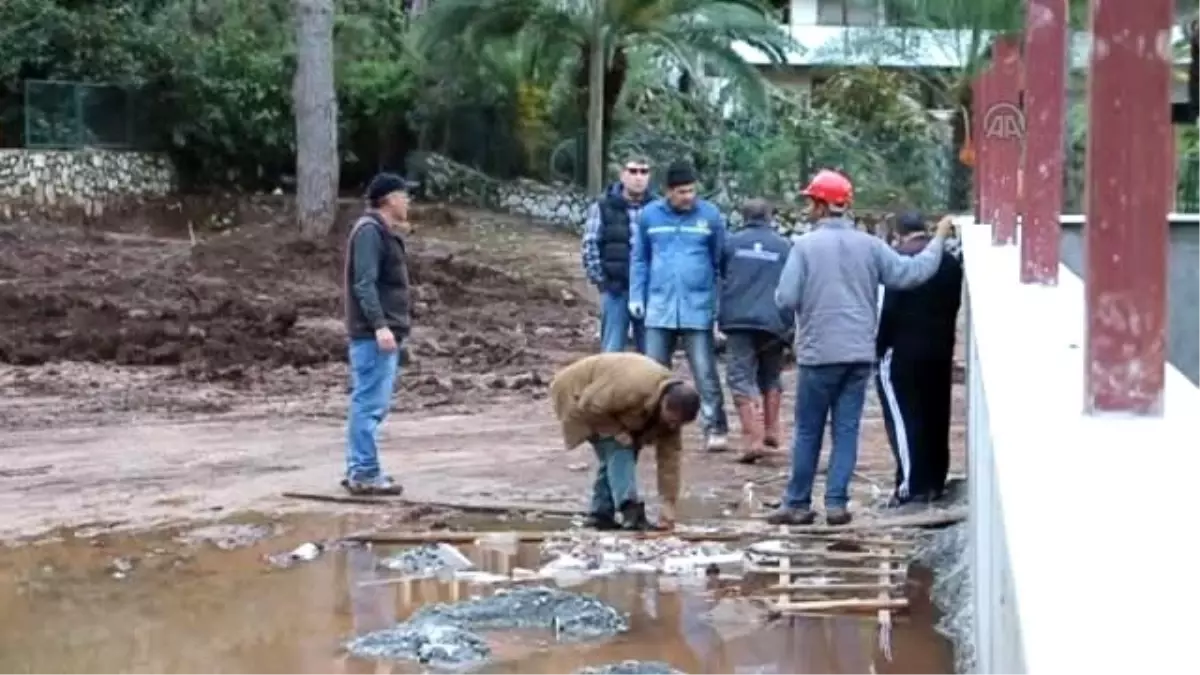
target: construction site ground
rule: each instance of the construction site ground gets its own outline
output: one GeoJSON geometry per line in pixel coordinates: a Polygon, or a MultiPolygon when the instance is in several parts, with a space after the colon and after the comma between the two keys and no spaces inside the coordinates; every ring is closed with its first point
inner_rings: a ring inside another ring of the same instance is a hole
{"type": "MultiPolygon", "coordinates": [[[[17,542],[65,528],[102,532],[225,519],[247,511],[272,516],[305,511],[370,511],[379,507],[331,504],[286,498],[284,492],[336,493],[342,469],[344,418],[348,382],[341,320],[344,225],[325,242],[299,242],[289,224],[268,222],[221,232],[188,233],[187,224],[167,222],[155,227],[106,232],[36,222],[0,225],[0,454],[0,541],[17,542]]],[[[417,210],[410,243],[415,324],[391,414],[381,435],[382,461],[415,500],[582,510],[590,482],[591,452],[564,450],[544,394],[555,369],[598,348],[595,296],[581,276],[577,236],[494,213],[431,206],[417,210]]],[[[701,453],[698,428],[688,433],[683,518],[730,515],[740,509],[746,483],[757,482],[762,497],[779,497],[787,464],[746,467],[733,463],[734,453],[701,453]]],[[[863,422],[855,505],[863,509],[890,487],[893,468],[879,405],[872,391],[863,422]]],[[[955,386],[954,473],[962,470],[963,387],[955,386]]],[[[790,429],[794,372],[785,377],[785,428],[790,429]]],[[[737,439],[736,413],[727,399],[733,438],[737,439]]],[[[653,462],[643,462],[642,475],[649,480],[653,462]]],[[[675,366],[687,372],[681,354],[675,366]]]]}

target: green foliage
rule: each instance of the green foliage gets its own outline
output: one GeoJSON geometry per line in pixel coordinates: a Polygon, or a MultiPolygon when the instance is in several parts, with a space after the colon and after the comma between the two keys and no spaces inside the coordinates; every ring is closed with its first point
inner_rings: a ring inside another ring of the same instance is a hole
{"type": "Polygon", "coordinates": [[[841,167],[856,183],[856,201],[860,208],[889,208],[903,203],[932,209],[945,206],[949,131],[935,123],[910,95],[914,83],[904,76],[873,68],[861,68],[836,77],[810,103],[787,91],[775,90],[767,107],[736,106],[732,115],[725,115],[724,101],[701,88],[688,97],[664,86],[642,88],[629,102],[626,120],[613,148],[619,153],[643,153],[661,164],[679,157],[689,157],[696,165],[709,192],[716,196],[764,195],[794,201],[799,184],[821,167],[841,167]]]}
{"type": "MultiPolygon", "coordinates": [[[[758,0],[605,0],[604,37],[608,59],[605,112],[613,140],[611,158],[636,150],[663,162],[680,157],[692,157],[712,190],[789,197],[812,170],[827,163],[845,167],[859,184],[860,202],[924,198],[934,193],[923,160],[937,144],[932,125],[912,107],[911,82],[870,68],[830,83],[829,95],[811,105],[769,85],[730,45],[741,39],[777,62],[795,47],[758,0]],[[677,73],[690,74],[691,89],[681,93],[677,73]],[[720,92],[705,74],[724,77],[720,92]]],[[[408,17],[397,0],[338,0],[336,31],[336,69],[345,183],[353,186],[381,166],[397,167],[410,150],[433,150],[498,177],[529,176],[544,179],[576,176],[584,154],[582,144],[591,0],[438,0],[422,17],[408,17]]],[[[293,172],[295,131],[291,99],[295,31],[289,0],[3,0],[0,4],[0,143],[21,143],[24,80],[45,79],[116,84],[138,94],[132,122],[140,145],[167,151],[192,187],[277,188],[293,172]]]]}

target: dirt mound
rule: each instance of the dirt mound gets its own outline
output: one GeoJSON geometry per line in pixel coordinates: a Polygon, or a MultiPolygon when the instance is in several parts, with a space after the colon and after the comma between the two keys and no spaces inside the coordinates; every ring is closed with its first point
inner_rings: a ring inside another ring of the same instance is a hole
{"type": "MultiPolygon", "coordinates": [[[[127,366],[176,365],[187,378],[197,380],[238,380],[250,373],[286,366],[305,368],[345,360],[345,339],[341,324],[342,239],[339,235],[319,243],[298,241],[287,231],[275,226],[242,227],[197,242],[124,234],[85,232],[77,228],[41,228],[21,225],[0,227],[0,311],[6,319],[0,327],[0,362],[25,366],[57,361],[109,362],[127,366]]],[[[410,241],[415,326],[412,348],[423,356],[442,357],[455,373],[484,373],[499,365],[517,364],[535,341],[556,348],[577,346],[586,314],[564,282],[528,276],[487,259],[485,246],[421,236],[410,241]]]]}

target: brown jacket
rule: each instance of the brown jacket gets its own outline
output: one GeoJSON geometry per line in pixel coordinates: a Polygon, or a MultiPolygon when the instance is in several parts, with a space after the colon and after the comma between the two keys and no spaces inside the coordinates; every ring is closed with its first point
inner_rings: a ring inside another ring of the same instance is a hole
{"type": "Polygon", "coordinates": [[[571,449],[596,436],[613,436],[637,448],[652,441],[656,449],[658,491],[664,502],[673,508],[678,500],[680,485],[680,458],[682,444],[680,430],[663,428],[657,423],[659,402],[667,386],[674,381],[671,371],[650,358],[634,353],[604,353],[583,358],[562,369],[551,382],[550,393],[556,416],[561,423],[565,448],[571,449]]]}

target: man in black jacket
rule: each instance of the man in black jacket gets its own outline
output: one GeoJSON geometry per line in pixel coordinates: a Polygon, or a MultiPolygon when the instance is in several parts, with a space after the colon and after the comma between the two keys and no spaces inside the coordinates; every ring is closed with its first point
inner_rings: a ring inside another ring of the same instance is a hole
{"type": "Polygon", "coordinates": [[[408,221],[408,194],[411,184],[396,174],[382,173],[373,178],[367,189],[368,210],[355,224],[349,233],[344,275],[346,316],[352,389],[348,413],[345,489],[354,494],[401,494],[403,488],[380,470],[376,437],[378,428],[389,410],[395,382],[399,371],[401,346],[410,329],[410,302],[407,257],[403,236],[411,230],[408,221]]]}
{"type": "Polygon", "coordinates": [[[629,158],[624,164],[619,182],[612,185],[588,210],[581,246],[581,255],[585,273],[601,294],[601,349],[604,353],[625,351],[631,330],[637,352],[644,352],[644,331],[641,320],[630,316],[628,292],[632,239],[642,207],[655,198],[648,188],[650,177],[650,166],[646,159],[634,156],[629,158]]]}
{"type": "MultiPolygon", "coordinates": [[[[961,301],[963,270],[960,254],[948,244],[937,272],[927,283],[909,290],[886,290],[882,298],[877,344],[879,360],[876,382],[889,438],[897,464],[894,504],[930,501],[941,497],[945,489],[950,457],[949,443],[953,358],[956,335],[956,320],[961,301]]],[[[897,222],[899,240],[896,247],[901,254],[914,255],[924,249],[929,239],[921,213],[910,212],[901,215],[897,222]]]]}
{"type": "Polygon", "coordinates": [[[791,247],[789,240],[775,232],[771,220],[772,213],[767,201],[751,198],[743,207],[744,228],[725,239],[720,265],[721,291],[719,306],[719,328],[725,336],[728,359],[727,380],[735,401],[743,432],[743,451],[739,461],[751,464],[768,454],[767,448],[778,448],[782,387],[780,379],[784,360],[784,349],[794,321],[793,316],[780,310],[775,303],[774,293],[791,247]]]}

